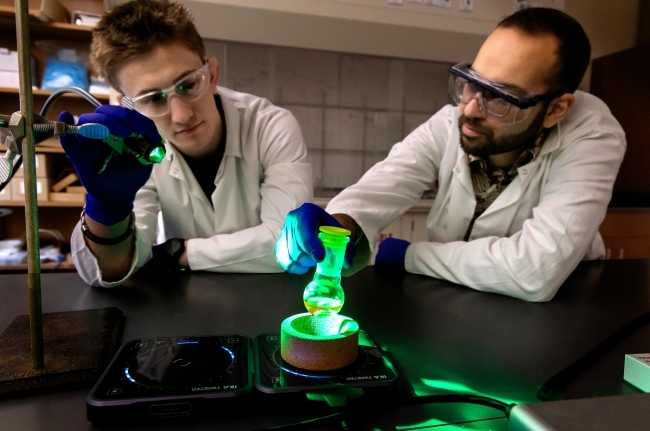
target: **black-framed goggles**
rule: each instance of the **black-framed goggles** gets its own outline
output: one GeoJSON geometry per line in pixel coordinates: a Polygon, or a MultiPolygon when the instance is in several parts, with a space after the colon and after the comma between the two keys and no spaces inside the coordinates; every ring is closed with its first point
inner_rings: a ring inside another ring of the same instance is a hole
{"type": "Polygon", "coordinates": [[[532,107],[541,102],[551,100],[562,95],[565,91],[557,91],[536,95],[529,94],[518,88],[492,81],[481,76],[472,69],[469,63],[460,63],[449,68],[450,77],[449,82],[449,93],[456,104],[468,104],[472,99],[476,99],[481,112],[486,112],[506,123],[515,124],[525,120],[530,113],[532,107]]]}

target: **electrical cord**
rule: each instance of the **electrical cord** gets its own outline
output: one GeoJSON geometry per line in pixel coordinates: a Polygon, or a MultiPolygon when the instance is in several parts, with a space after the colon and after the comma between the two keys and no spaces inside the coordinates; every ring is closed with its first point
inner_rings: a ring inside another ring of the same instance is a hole
{"type": "Polygon", "coordinates": [[[343,423],[352,417],[370,413],[383,412],[410,406],[439,403],[459,403],[483,405],[500,411],[504,413],[505,418],[509,418],[510,412],[515,404],[507,404],[493,398],[474,395],[460,394],[447,394],[443,395],[431,395],[392,400],[387,402],[370,405],[342,411],[303,421],[294,423],[266,428],[266,430],[291,431],[295,431],[308,430],[323,426],[343,423]]]}
{"type": "MultiPolygon", "coordinates": [[[[56,100],[63,95],[69,93],[73,93],[82,97],[96,108],[102,105],[100,102],[88,92],[78,87],[63,87],[53,92],[46,100],[40,111],[41,116],[45,117],[47,113],[56,100]]],[[[0,193],[4,188],[10,182],[13,177],[22,164],[22,154],[18,154],[13,165],[13,169],[11,175],[4,183],[0,183],[0,193]]]]}
{"type": "Polygon", "coordinates": [[[548,379],[537,389],[536,394],[537,398],[541,401],[554,401],[558,399],[551,396],[550,391],[561,383],[593,363],[623,339],[642,326],[650,322],[650,312],[641,315],[631,320],[597,345],[580,358],[553,376],[548,379]]]}
{"type": "Polygon", "coordinates": [[[90,103],[96,108],[102,105],[100,102],[88,92],[78,87],[62,87],[51,94],[45,102],[41,110],[40,115],[45,117],[51,106],[58,98],[64,94],[69,93],[74,93],[81,96],[90,103]]]}

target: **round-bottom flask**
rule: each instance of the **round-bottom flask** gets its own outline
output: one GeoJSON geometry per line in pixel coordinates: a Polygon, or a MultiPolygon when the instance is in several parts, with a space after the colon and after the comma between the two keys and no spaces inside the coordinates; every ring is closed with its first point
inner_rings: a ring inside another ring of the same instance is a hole
{"type": "Polygon", "coordinates": [[[303,294],[303,301],[308,311],[314,315],[333,315],[338,313],[343,306],[345,298],[340,282],[346,246],[349,241],[350,230],[331,226],[321,226],[318,236],[325,248],[326,254],[324,260],[317,264],[314,278],[306,287],[303,294]]]}

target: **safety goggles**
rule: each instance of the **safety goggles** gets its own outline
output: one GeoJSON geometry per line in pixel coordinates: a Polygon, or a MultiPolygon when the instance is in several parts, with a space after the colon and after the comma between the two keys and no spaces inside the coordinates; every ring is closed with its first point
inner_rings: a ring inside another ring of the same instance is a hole
{"type": "Polygon", "coordinates": [[[207,89],[210,79],[210,73],[208,63],[200,68],[186,75],[174,84],[164,89],[152,91],[132,98],[124,96],[122,104],[135,110],[147,117],[158,117],[169,113],[169,101],[173,95],[186,102],[192,102],[199,98],[207,89]]]}
{"type": "Polygon", "coordinates": [[[449,93],[456,104],[467,104],[476,98],[480,112],[491,115],[503,123],[516,124],[527,119],[533,106],[541,102],[551,100],[562,95],[564,91],[557,91],[536,95],[531,95],[518,88],[491,81],[481,76],[471,69],[468,63],[459,63],[449,69],[450,76],[449,83],[449,93]]]}

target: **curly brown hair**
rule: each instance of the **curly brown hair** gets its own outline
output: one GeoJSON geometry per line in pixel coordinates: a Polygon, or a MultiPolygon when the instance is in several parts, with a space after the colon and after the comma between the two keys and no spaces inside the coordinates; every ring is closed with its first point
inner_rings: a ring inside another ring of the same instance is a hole
{"type": "Polygon", "coordinates": [[[122,65],[136,57],[150,52],[156,47],[174,42],[180,42],[203,59],[205,55],[205,49],[203,41],[194,24],[190,11],[182,4],[165,0],[133,0],[116,6],[108,13],[103,16],[92,32],[93,36],[90,51],[90,60],[93,66],[113,87],[119,90],[119,85],[116,76],[116,72],[122,65]]]}

